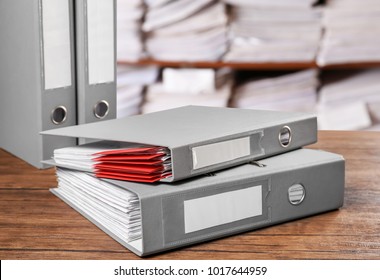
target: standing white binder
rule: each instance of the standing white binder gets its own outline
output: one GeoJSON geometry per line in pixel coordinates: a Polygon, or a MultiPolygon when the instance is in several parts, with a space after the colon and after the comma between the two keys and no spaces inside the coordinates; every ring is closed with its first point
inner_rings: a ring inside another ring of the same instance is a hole
{"type": "Polygon", "coordinates": [[[76,139],[40,136],[41,131],[75,125],[76,121],[75,66],[73,0],[0,0],[0,39],[1,43],[0,52],[0,147],[21,158],[39,168],[45,167],[40,161],[50,158],[56,148],[76,145],[76,139]]]}
{"type": "Polygon", "coordinates": [[[77,91],[77,102],[78,124],[90,123],[102,120],[116,118],[116,0],[75,0],[76,33],[77,91]]]}

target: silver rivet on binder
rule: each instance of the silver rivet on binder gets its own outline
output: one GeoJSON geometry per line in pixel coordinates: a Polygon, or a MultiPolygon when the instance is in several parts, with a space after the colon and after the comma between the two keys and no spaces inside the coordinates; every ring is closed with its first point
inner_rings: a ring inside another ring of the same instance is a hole
{"type": "Polygon", "coordinates": [[[65,122],[67,118],[67,110],[65,106],[59,106],[55,108],[54,108],[51,113],[51,120],[55,125],[59,125],[65,122]]]}
{"type": "Polygon", "coordinates": [[[304,187],[300,184],[295,184],[288,188],[288,194],[289,202],[294,205],[298,205],[302,203],[305,197],[306,192],[304,187]]]}
{"type": "Polygon", "coordinates": [[[284,147],[288,147],[290,145],[292,138],[292,133],[290,127],[286,126],[285,126],[280,130],[279,137],[279,141],[281,146],[284,147]]]}
{"type": "Polygon", "coordinates": [[[105,118],[108,114],[109,113],[109,109],[110,107],[108,102],[104,100],[100,100],[94,107],[94,116],[95,114],[96,118],[101,119],[105,118]]]}

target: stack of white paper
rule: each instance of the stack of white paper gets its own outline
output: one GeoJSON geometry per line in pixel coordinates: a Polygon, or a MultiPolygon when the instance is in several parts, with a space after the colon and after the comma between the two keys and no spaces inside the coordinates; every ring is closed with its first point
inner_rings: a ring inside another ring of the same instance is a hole
{"type": "Polygon", "coordinates": [[[210,69],[164,69],[163,74],[163,81],[149,86],[145,98],[145,102],[142,108],[143,113],[148,113],[173,108],[189,105],[199,105],[217,107],[226,107],[231,94],[232,80],[230,69],[223,68],[218,70],[210,69]]]}
{"type": "Polygon", "coordinates": [[[225,53],[227,45],[226,27],[227,21],[227,17],[224,4],[210,0],[181,0],[173,1],[152,0],[147,1],[148,9],[143,27],[143,31],[147,32],[146,48],[150,56],[157,60],[180,61],[209,61],[218,60],[225,53]]]}
{"type": "Polygon", "coordinates": [[[110,232],[115,235],[126,243],[135,242],[141,242],[142,236],[141,218],[140,207],[140,203],[137,195],[125,189],[123,189],[105,181],[96,178],[84,172],[75,171],[57,168],[57,173],[58,187],[56,190],[61,196],[73,202],[75,202],[80,211],[85,212],[92,219],[101,222],[102,226],[110,232]]]}
{"type": "Polygon", "coordinates": [[[143,57],[143,46],[141,32],[142,19],[144,11],[142,0],[117,0],[117,57],[119,61],[136,61],[143,57]]]}
{"type": "Polygon", "coordinates": [[[271,77],[270,78],[261,76],[256,77],[247,82],[237,87],[232,100],[232,106],[240,108],[249,108],[270,110],[293,111],[298,111],[313,112],[316,110],[318,78],[318,70],[312,69],[294,73],[271,77]]]}
{"type": "Polygon", "coordinates": [[[159,73],[159,69],[155,66],[147,67],[140,67],[118,66],[117,83],[117,117],[120,118],[128,116],[133,115],[139,114],[141,110],[141,106],[143,99],[143,91],[145,86],[155,83],[157,79],[159,73]]]}
{"type": "Polygon", "coordinates": [[[373,70],[335,72],[326,74],[326,84],[321,88],[318,107],[318,120],[319,128],[328,130],[332,129],[337,130],[350,130],[367,128],[380,122],[380,69],[371,69],[373,70]]]}
{"type": "Polygon", "coordinates": [[[232,21],[230,27],[230,31],[231,41],[230,50],[226,55],[224,61],[250,62],[309,62],[315,59],[318,48],[321,35],[321,9],[311,7],[315,0],[294,0],[290,1],[276,0],[252,0],[223,0],[232,5],[232,21]]]}
{"type": "Polygon", "coordinates": [[[378,0],[364,0],[360,1],[352,0],[329,0],[325,9],[323,22],[325,29],[325,33],[320,52],[318,56],[318,64],[322,66],[327,65],[357,62],[380,61],[380,4],[378,0]]]}

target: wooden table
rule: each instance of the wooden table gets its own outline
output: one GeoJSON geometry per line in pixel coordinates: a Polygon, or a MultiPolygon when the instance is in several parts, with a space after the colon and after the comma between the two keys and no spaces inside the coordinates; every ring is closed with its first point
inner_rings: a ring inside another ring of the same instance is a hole
{"type": "MultiPolygon", "coordinates": [[[[319,132],[319,143],[311,147],[342,154],[346,159],[346,190],[344,207],[339,210],[275,226],[184,248],[156,255],[147,259],[380,259],[380,133],[372,132],[319,132]]],[[[50,193],[48,189],[56,185],[54,170],[38,170],[0,149],[0,259],[138,259],[138,257],[120,245],[60,200],[50,193]]]]}

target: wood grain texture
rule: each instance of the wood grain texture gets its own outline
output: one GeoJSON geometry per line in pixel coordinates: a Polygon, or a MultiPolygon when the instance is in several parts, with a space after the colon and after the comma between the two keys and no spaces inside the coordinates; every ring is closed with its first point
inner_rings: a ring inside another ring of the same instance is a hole
{"type": "MultiPolygon", "coordinates": [[[[344,206],[339,210],[246,233],[183,248],[152,256],[146,259],[380,259],[380,133],[372,132],[335,132],[328,131],[319,133],[319,143],[310,147],[342,154],[346,160],[346,186],[344,206]]],[[[48,189],[56,185],[54,170],[38,170],[0,149],[0,259],[140,259],[134,255],[49,192],[48,189]]]]}

